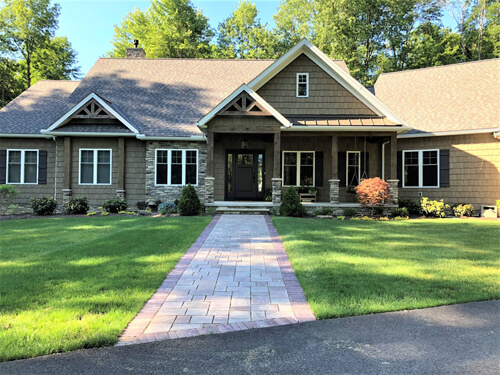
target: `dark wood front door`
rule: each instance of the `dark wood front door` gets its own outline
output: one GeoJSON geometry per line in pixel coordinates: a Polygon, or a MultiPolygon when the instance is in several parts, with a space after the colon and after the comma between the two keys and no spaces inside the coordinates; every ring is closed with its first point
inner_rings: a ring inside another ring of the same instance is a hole
{"type": "Polygon", "coordinates": [[[228,151],[226,159],[226,199],[231,200],[262,200],[264,197],[264,152],[252,150],[239,150],[237,151],[228,151]]]}

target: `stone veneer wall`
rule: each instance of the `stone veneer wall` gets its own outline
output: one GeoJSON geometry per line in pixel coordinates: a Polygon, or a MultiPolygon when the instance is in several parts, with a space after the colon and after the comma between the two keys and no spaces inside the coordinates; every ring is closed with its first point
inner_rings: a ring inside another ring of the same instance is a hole
{"type": "Polygon", "coordinates": [[[205,196],[205,179],[207,168],[207,147],[206,142],[200,142],[160,141],[148,141],[146,147],[146,193],[145,198],[147,202],[152,202],[158,199],[165,201],[173,201],[176,199],[180,199],[183,186],[155,186],[155,149],[198,149],[198,184],[195,188],[201,201],[204,202],[205,196]]]}

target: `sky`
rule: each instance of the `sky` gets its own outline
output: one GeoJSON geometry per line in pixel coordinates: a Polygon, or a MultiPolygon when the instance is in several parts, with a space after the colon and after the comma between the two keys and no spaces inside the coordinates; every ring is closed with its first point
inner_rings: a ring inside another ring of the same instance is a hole
{"type": "MultiPolygon", "coordinates": [[[[136,8],[143,10],[148,8],[150,1],[136,0],[54,0],[61,5],[61,14],[59,18],[59,28],[55,35],[67,36],[73,47],[78,53],[78,64],[81,68],[81,72],[84,76],[100,56],[104,57],[112,48],[111,42],[113,35],[113,26],[120,23],[125,15],[136,8]]],[[[193,4],[208,16],[212,27],[217,27],[219,23],[229,16],[234,10],[239,0],[192,0],[193,4]]],[[[276,12],[279,5],[279,0],[253,0],[257,7],[261,21],[270,25],[274,25],[272,17],[276,12]]],[[[447,27],[453,24],[451,19],[446,13],[443,22],[447,27]]]]}
{"type": "MultiPolygon", "coordinates": [[[[57,0],[61,7],[61,14],[59,18],[59,28],[55,35],[67,36],[73,47],[78,53],[78,63],[83,74],[87,73],[99,57],[103,56],[112,49],[111,41],[113,36],[113,25],[120,24],[125,15],[136,8],[143,10],[148,8],[151,1],[125,0],[57,0]]],[[[233,12],[238,2],[237,0],[220,0],[216,1],[204,0],[191,0],[196,7],[202,9],[204,14],[208,16],[212,27],[216,26],[233,12]]],[[[279,0],[264,0],[262,1],[254,1],[259,11],[259,17],[262,22],[273,25],[272,17],[279,5],[279,0]]]]}

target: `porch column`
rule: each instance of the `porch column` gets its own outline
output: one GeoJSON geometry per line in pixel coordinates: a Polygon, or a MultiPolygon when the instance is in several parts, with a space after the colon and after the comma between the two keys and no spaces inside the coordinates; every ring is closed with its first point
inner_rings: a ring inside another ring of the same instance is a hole
{"type": "Polygon", "coordinates": [[[72,158],[71,141],[71,137],[64,137],[64,165],[63,188],[62,190],[63,194],[63,204],[68,202],[72,195],[72,158]]]}
{"type": "Polygon", "coordinates": [[[119,137],[118,140],[118,187],[116,191],[116,197],[120,199],[125,199],[125,141],[124,137],[119,137]]]}
{"type": "Polygon", "coordinates": [[[207,173],[205,179],[205,203],[214,203],[214,172],[213,168],[214,162],[214,132],[208,132],[207,135],[207,173]]]}
{"type": "Polygon", "coordinates": [[[338,138],[337,134],[332,136],[331,151],[331,179],[329,180],[330,198],[330,203],[333,204],[339,203],[339,186],[340,182],[338,174],[338,138]]]}
{"type": "Polygon", "coordinates": [[[281,193],[282,181],[280,168],[281,148],[281,134],[278,130],[278,132],[274,134],[273,163],[272,191],[272,204],[281,204],[281,193]]]}
{"type": "Polygon", "coordinates": [[[397,177],[397,133],[391,135],[390,146],[391,163],[390,164],[390,177],[387,181],[389,185],[389,191],[391,195],[391,203],[398,204],[398,187],[399,181],[397,177]]]}

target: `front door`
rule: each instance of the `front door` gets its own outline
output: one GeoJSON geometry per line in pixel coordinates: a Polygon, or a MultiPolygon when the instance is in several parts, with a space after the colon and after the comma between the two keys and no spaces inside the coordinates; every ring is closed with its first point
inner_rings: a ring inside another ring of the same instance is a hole
{"type": "Polygon", "coordinates": [[[262,200],[264,197],[264,152],[260,151],[243,150],[231,151],[227,153],[226,162],[226,198],[229,200],[262,200]]]}

